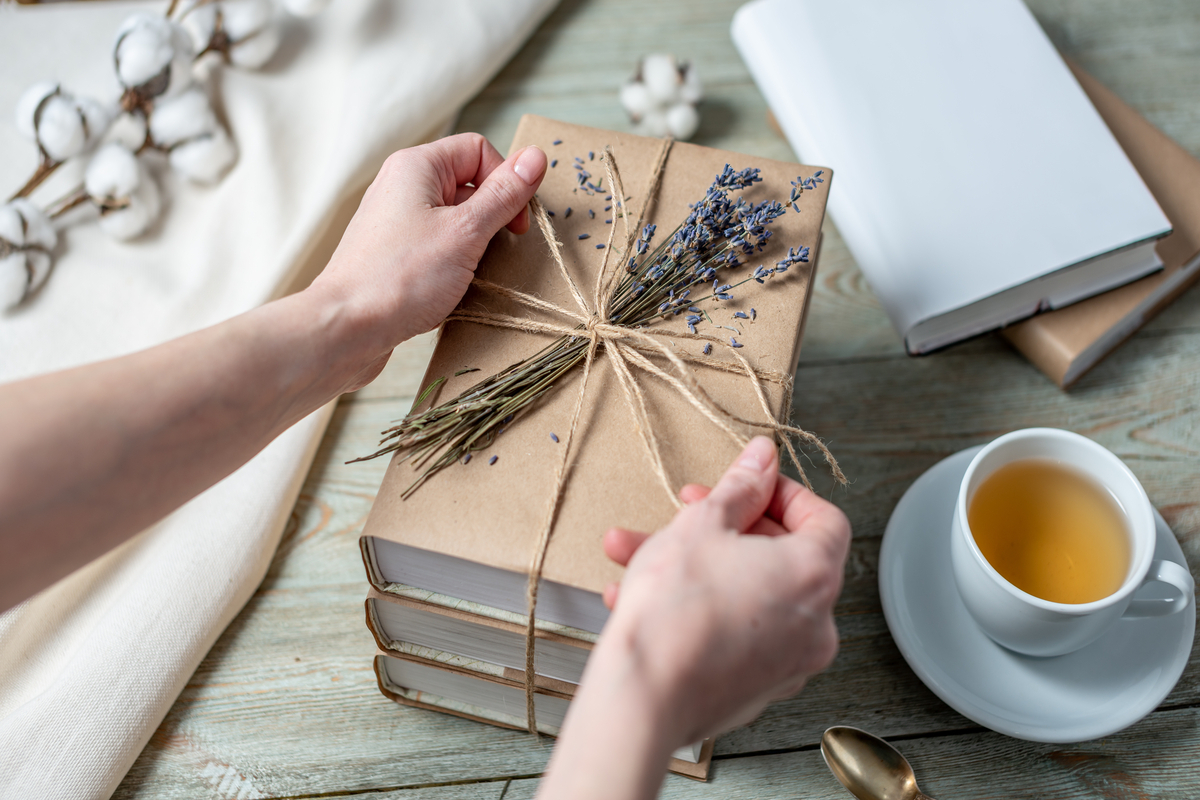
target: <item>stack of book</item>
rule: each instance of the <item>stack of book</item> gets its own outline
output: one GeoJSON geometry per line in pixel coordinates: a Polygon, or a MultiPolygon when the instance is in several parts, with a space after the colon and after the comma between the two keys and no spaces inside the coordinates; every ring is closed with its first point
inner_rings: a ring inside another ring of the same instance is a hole
{"type": "MultiPolygon", "coordinates": [[[[423,468],[397,456],[391,462],[363,531],[360,545],[370,585],[365,618],[378,646],[375,668],[381,693],[399,703],[516,729],[527,726],[525,687],[528,573],[561,463],[568,469],[544,563],[535,615],[535,711],[539,732],[557,734],[609,612],[601,599],[604,586],[621,578],[622,569],[605,557],[600,540],[610,526],[656,531],[676,513],[636,428],[609,356],[601,352],[593,366],[567,462],[562,461],[581,376],[571,373],[469,460],[453,464],[403,497],[423,468]]],[[[552,163],[540,191],[579,287],[593,287],[607,234],[619,221],[604,190],[593,192],[606,144],[614,148],[632,213],[637,213],[665,145],[662,141],[525,116],[518,128],[512,149],[535,143],[547,151],[552,163]]],[[[795,371],[832,172],[827,166],[798,201],[798,210],[775,221],[769,245],[730,280],[787,257],[789,247],[808,247],[810,257],[762,285],[751,281],[734,298],[706,306],[714,333],[717,323],[735,333],[743,357],[763,374],[791,376],[795,371]]],[[[713,485],[741,447],[699,413],[672,386],[645,371],[635,376],[662,447],[664,466],[676,488],[686,481],[713,485]]],[[[761,168],[763,180],[743,192],[749,203],[789,196],[791,182],[822,170],[674,143],[646,218],[664,232],[676,227],[725,166],[761,168]]],[[[457,321],[444,324],[422,387],[435,387],[429,404],[444,402],[546,346],[545,336],[457,321]]],[[[537,230],[523,237],[499,233],[479,266],[476,276],[572,309],[575,302],[537,230]]],[[[760,419],[764,412],[744,373],[696,364],[695,376],[715,403],[742,419],[760,419]]],[[[714,742],[707,740],[675,751],[669,769],[694,778],[706,779],[714,742]]],[[[500,296],[471,289],[462,304],[519,317],[529,313],[500,296]]],[[[762,383],[772,415],[786,418],[783,380],[762,383]]],[[[733,362],[728,354],[682,338],[672,344],[697,357],[733,362]]],[[[656,325],[686,336],[684,317],[668,316],[656,325]]]]}
{"type": "Polygon", "coordinates": [[[1061,386],[1068,386],[1200,276],[1200,206],[1195,189],[1200,163],[1075,65],[1066,64],[1021,0],[914,0],[904,5],[878,0],[830,3],[819,0],[753,0],[736,14],[731,34],[788,141],[802,158],[838,164],[839,188],[829,207],[839,232],[912,355],[925,354],[984,332],[1003,329],[1009,341],[1061,386]],[[798,30],[804,35],[805,70],[793,70],[798,30]]]}

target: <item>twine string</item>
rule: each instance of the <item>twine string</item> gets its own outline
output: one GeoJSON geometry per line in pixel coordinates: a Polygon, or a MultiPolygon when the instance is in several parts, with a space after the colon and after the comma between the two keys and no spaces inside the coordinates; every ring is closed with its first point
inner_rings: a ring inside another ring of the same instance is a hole
{"type": "MultiPolygon", "coordinates": [[[[771,431],[784,445],[806,487],[812,488],[791,440],[794,436],[821,451],[835,478],[844,483],[845,478],[831,452],[814,434],[779,421],[772,412],[762,382],[780,385],[790,402],[793,385],[790,375],[754,367],[725,340],[704,334],[678,333],[616,325],[607,321],[613,285],[619,280],[620,266],[631,250],[650,203],[656,195],[673,141],[667,138],[658,154],[636,224],[631,229],[620,173],[610,146],[606,146],[602,159],[613,196],[614,219],[619,208],[625,239],[618,258],[613,255],[616,224],[611,227],[589,304],[563,259],[562,249],[543,205],[536,196],[530,203],[531,212],[550,249],[551,256],[570,291],[578,312],[525,293],[477,277],[472,284],[510,299],[527,308],[546,312],[572,321],[574,325],[467,309],[456,311],[446,318],[526,332],[588,339],[581,378],[556,471],[551,496],[530,565],[526,590],[527,614],[524,680],[527,728],[537,734],[535,706],[535,612],[542,571],[569,472],[570,458],[597,352],[603,344],[656,475],[676,509],[682,506],[665,467],[658,438],[647,409],[645,394],[633,375],[634,366],[661,379],[741,447],[750,439],[735,427],[734,423],[771,431]],[[747,377],[764,414],[764,420],[748,420],[728,411],[710,397],[698,381],[687,362],[747,377]],[[666,337],[706,341],[727,348],[737,363],[677,352],[661,340],[666,337]],[[672,374],[652,362],[645,354],[662,355],[678,374],[672,374]]],[[[790,403],[782,411],[786,419],[790,403]]]]}

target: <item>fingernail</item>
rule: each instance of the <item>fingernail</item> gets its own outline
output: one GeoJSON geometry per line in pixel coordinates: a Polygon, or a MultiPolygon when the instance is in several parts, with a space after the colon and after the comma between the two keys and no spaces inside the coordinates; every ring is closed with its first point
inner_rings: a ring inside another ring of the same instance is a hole
{"type": "Polygon", "coordinates": [[[737,462],[739,466],[759,471],[763,471],[773,462],[775,453],[774,444],[766,437],[758,436],[751,440],[744,450],[737,462]]]}
{"type": "Polygon", "coordinates": [[[538,146],[527,146],[519,155],[513,167],[517,175],[530,186],[535,185],[546,169],[546,155],[538,146]]]}

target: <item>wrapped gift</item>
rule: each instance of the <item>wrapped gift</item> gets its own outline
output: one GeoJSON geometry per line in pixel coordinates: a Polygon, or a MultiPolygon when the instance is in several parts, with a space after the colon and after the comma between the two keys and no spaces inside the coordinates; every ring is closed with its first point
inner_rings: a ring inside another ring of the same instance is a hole
{"type": "Polygon", "coordinates": [[[476,282],[440,333],[415,411],[438,405],[542,350],[573,329],[584,342],[590,334],[581,320],[597,307],[597,271],[626,269],[644,225],[657,225],[655,245],[669,238],[728,164],[735,170],[758,167],[762,179],[734,194],[753,204],[776,198],[789,210],[773,222],[764,248],[739,256],[740,266],[718,270],[715,299],[707,283],[682,305],[672,305],[624,343],[641,355],[614,361],[612,328],[598,340],[584,391],[582,364],[557,377],[552,388],[469,454],[421,481],[430,462],[394,456],[363,531],[362,548],[368,575],[376,590],[470,602],[475,610],[526,621],[528,575],[541,569],[536,611],[538,630],[557,636],[595,637],[608,615],[599,596],[607,583],[621,579],[622,568],[605,558],[600,540],[612,526],[651,532],[667,523],[678,508],[677,490],[686,483],[713,484],[738,454],[745,439],[788,421],[791,391],[813,278],[831,171],[809,167],[525,116],[515,133],[512,150],[536,143],[551,160],[538,195],[551,235],[561,242],[561,267],[538,225],[522,237],[501,230],[478,266],[476,282]],[[637,386],[633,389],[617,374],[623,363],[637,386]],[[782,260],[789,269],[755,281],[782,260]],[[563,273],[564,267],[583,297],[576,297],[563,273]],[[607,147],[620,175],[604,164],[607,147]],[[528,330],[517,329],[512,320],[529,320],[528,330]],[[617,177],[624,193],[612,193],[617,177]]]}

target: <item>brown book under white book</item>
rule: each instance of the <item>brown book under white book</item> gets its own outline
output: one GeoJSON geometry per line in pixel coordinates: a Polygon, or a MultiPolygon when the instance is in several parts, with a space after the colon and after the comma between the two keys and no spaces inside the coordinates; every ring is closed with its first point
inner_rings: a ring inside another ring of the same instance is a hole
{"type": "Polygon", "coordinates": [[[1068,61],[1073,73],[1171,223],[1174,232],[1158,241],[1156,250],[1164,265],[1161,271],[1127,285],[1058,310],[1046,312],[1004,329],[1004,336],[1050,378],[1065,389],[1200,279],[1200,162],[1082,68],[1068,61]]]}
{"type": "MultiPolygon", "coordinates": [[[[515,417],[473,460],[452,464],[403,497],[422,472],[409,461],[393,457],[359,541],[372,591],[367,601],[368,622],[381,649],[375,665],[382,693],[396,701],[511,727],[525,727],[524,660],[527,617],[526,584],[555,485],[581,377],[576,369],[529,412],[515,417]]],[[[604,174],[599,155],[612,145],[633,217],[650,191],[655,163],[666,153],[665,167],[644,221],[671,232],[726,166],[761,168],[763,180],[741,193],[751,203],[787,198],[793,181],[823,172],[789,212],[772,224],[773,237],[729,281],[745,278],[760,264],[775,264],[795,248],[810,248],[809,258],[762,285],[751,281],[731,298],[709,305],[705,332],[722,333],[762,378],[762,401],[728,349],[711,347],[712,365],[703,342],[686,340],[684,318],[668,316],[649,325],[671,332],[663,338],[695,360],[694,375],[713,402],[742,421],[787,418],[788,379],[795,371],[815,270],[832,171],[574,125],[528,116],[519,124],[511,149],[537,143],[554,161],[539,191],[579,287],[593,287],[608,232],[621,223],[608,196],[585,190],[578,172],[604,174]]],[[[624,572],[602,552],[601,539],[610,526],[657,531],[676,511],[636,425],[611,358],[602,349],[591,369],[542,571],[535,617],[535,707],[538,730],[555,731],[609,612],[601,600],[602,589],[624,572]]],[[[687,481],[713,485],[742,446],[701,414],[669,382],[639,371],[636,382],[657,437],[673,495],[687,481]]],[[[546,336],[452,320],[444,325],[421,388],[435,389],[431,404],[443,402],[545,347],[546,336]]],[[[575,302],[537,230],[520,238],[501,231],[478,266],[476,276],[572,309],[575,302]]],[[[504,296],[471,289],[460,307],[521,317],[531,313],[504,296]]],[[[703,779],[712,742],[676,754],[671,770],[703,779]]],[[[669,372],[668,360],[652,353],[646,357],[669,372]]],[[[747,437],[762,430],[737,422],[747,437]]]]}

